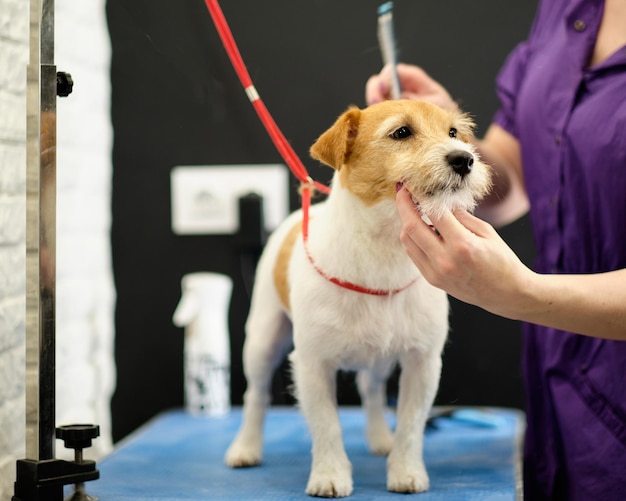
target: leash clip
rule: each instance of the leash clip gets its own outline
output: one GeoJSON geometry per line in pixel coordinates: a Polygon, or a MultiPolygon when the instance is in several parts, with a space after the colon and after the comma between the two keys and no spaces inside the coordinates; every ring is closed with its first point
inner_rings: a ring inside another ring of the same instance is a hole
{"type": "Polygon", "coordinates": [[[300,184],[299,191],[300,196],[304,196],[303,195],[306,190],[309,194],[309,197],[312,197],[317,190],[316,183],[311,177],[307,175],[306,179],[302,180],[300,184]]]}

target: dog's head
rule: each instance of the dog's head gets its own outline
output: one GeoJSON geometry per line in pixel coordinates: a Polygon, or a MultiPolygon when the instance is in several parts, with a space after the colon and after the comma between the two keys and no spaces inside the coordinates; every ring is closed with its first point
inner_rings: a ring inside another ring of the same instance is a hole
{"type": "Polygon", "coordinates": [[[381,102],[362,110],[352,107],[339,117],[333,126],[321,135],[310,149],[312,157],[338,170],[341,185],[360,198],[366,205],[371,206],[387,199],[395,199],[397,183],[401,182],[419,202],[421,211],[426,215],[438,215],[446,209],[463,208],[470,210],[491,189],[489,167],[481,162],[471,142],[473,123],[468,116],[459,112],[448,111],[427,102],[404,100],[381,102]]]}

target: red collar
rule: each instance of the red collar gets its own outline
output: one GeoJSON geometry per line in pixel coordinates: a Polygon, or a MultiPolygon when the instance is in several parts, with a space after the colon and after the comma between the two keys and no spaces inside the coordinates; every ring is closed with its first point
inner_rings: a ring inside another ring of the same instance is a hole
{"type": "Polygon", "coordinates": [[[302,224],[302,230],[304,250],[309,261],[313,267],[323,278],[343,288],[365,294],[377,296],[391,296],[407,289],[416,282],[417,277],[402,287],[390,290],[373,289],[349,282],[330,276],[317,266],[308,248],[308,234],[309,210],[311,203],[311,186],[303,184],[301,189],[303,217],[302,224]]]}

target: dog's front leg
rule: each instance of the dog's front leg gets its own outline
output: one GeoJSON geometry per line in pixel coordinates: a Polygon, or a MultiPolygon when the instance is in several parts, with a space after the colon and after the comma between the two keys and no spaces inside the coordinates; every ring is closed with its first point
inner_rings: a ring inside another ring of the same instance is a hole
{"type": "Polygon", "coordinates": [[[312,437],[312,466],[306,490],[308,495],[324,497],[345,497],[352,493],[353,487],[351,465],[344,448],[336,401],[336,368],[324,364],[317,360],[311,360],[306,357],[299,357],[297,350],[290,357],[293,364],[295,385],[300,406],[309,426],[312,437]]]}
{"type": "Polygon", "coordinates": [[[441,369],[441,357],[436,353],[425,355],[413,351],[404,355],[401,360],[402,372],[401,371],[397,417],[397,425],[392,450],[388,458],[387,465],[388,472],[387,481],[388,490],[405,493],[426,491],[429,487],[429,479],[423,460],[423,443],[425,423],[437,391],[441,369]]]}

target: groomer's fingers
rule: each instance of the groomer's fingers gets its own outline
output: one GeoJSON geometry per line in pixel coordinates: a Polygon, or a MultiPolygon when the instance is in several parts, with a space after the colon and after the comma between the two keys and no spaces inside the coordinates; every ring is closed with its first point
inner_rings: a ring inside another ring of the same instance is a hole
{"type": "Polygon", "coordinates": [[[420,247],[427,255],[434,245],[440,244],[439,238],[429,225],[422,220],[421,216],[416,208],[411,196],[404,187],[398,191],[396,198],[398,210],[402,224],[401,239],[408,250],[411,243],[420,247]]]}
{"type": "Polygon", "coordinates": [[[454,212],[455,216],[460,223],[473,233],[484,238],[496,232],[492,225],[477,217],[465,210],[459,210],[454,212]]]}
{"type": "Polygon", "coordinates": [[[392,64],[386,64],[379,74],[371,76],[366,82],[365,95],[367,104],[370,105],[375,104],[390,99],[392,75],[392,64]]]}
{"type": "Polygon", "coordinates": [[[482,237],[486,237],[490,235],[495,231],[491,225],[469,213],[468,211],[462,209],[458,209],[453,212],[445,212],[441,218],[433,218],[433,224],[444,238],[447,236],[450,238],[457,238],[463,234],[468,230],[475,235],[482,237]]]}
{"type": "Polygon", "coordinates": [[[402,90],[401,98],[416,100],[423,100],[431,102],[445,109],[456,110],[458,107],[451,97],[446,89],[438,82],[431,77],[428,73],[418,66],[400,63],[396,66],[402,90]]]}
{"type": "Polygon", "coordinates": [[[414,204],[410,195],[405,189],[401,189],[397,195],[397,205],[400,217],[402,221],[402,229],[400,237],[408,256],[416,266],[424,277],[430,276],[430,259],[421,246],[424,245],[423,239],[438,238],[433,231],[421,218],[414,204]]]}
{"type": "Polygon", "coordinates": [[[382,80],[380,74],[371,76],[366,82],[365,95],[366,103],[370,105],[378,103],[388,99],[388,95],[389,91],[387,84],[382,80]]]}
{"type": "Polygon", "coordinates": [[[436,230],[436,234],[439,236],[438,240],[443,243],[448,242],[452,242],[465,240],[469,233],[468,229],[456,218],[454,213],[447,211],[440,216],[429,216],[431,223],[436,230]]]}
{"type": "Polygon", "coordinates": [[[407,190],[398,183],[397,188],[396,200],[398,209],[400,216],[403,221],[412,218],[413,215],[417,213],[416,208],[407,190]]]}

